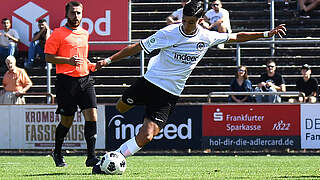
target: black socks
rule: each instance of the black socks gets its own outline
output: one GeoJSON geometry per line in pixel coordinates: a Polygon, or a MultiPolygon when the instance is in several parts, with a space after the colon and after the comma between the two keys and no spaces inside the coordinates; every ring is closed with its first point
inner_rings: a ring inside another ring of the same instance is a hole
{"type": "Polygon", "coordinates": [[[70,128],[65,127],[60,123],[59,123],[56,129],[55,140],[55,148],[54,152],[55,154],[59,154],[61,155],[62,144],[63,144],[64,139],[66,136],[70,128]]]}
{"type": "Polygon", "coordinates": [[[94,121],[85,121],[84,133],[86,142],[87,144],[87,155],[89,159],[91,158],[95,158],[95,151],[96,137],[97,131],[96,122],[94,121]]]}

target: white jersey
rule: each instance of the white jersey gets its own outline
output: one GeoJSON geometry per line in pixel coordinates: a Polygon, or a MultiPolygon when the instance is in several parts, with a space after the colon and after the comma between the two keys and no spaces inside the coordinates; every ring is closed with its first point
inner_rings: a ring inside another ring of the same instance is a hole
{"type": "Polygon", "coordinates": [[[229,33],[231,33],[231,28],[229,16],[229,12],[226,9],[220,8],[218,13],[215,12],[214,9],[211,9],[205,13],[205,15],[209,20],[210,24],[213,24],[214,23],[223,17],[224,17],[225,21],[221,24],[227,28],[229,33]]]}
{"type": "Polygon", "coordinates": [[[4,34],[7,33],[12,36],[18,39],[19,39],[19,36],[16,30],[12,29],[8,29],[10,30],[8,32],[4,32],[4,30],[0,30],[1,35],[0,38],[0,46],[4,47],[8,47],[10,43],[11,44],[17,44],[15,43],[11,40],[9,40],[6,36],[5,38],[4,34]]]}
{"type": "Polygon", "coordinates": [[[183,12],[183,8],[179,8],[181,9],[178,9],[171,14],[171,16],[175,17],[176,18],[178,19],[176,20],[182,20],[183,12]]]}
{"type": "Polygon", "coordinates": [[[172,94],[179,96],[183,90],[186,82],[192,71],[205,54],[209,47],[218,44],[223,43],[229,39],[229,35],[226,33],[219,33],[205,29],[198,25],[196,32],[192,35],[185,34],[182,29],[182,24],[172,24],[158,31],[154,34],[139,42],[144,51],[148,54],[155,49],[160,49],[159,54],[151,58],[149,62],[146,74],[144,76],[147,80],[159,87],[172,94]]]}

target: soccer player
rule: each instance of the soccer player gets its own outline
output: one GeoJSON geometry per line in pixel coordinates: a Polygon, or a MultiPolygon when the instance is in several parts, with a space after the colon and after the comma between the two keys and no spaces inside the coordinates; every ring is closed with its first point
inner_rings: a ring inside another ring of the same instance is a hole
{"type": "Polygon", "coordinates": [[[87,146],[87,155],[86,166],[94,166],[99,160],[95,154],[96,133],[97,129],[96,127],[97,115],[96,94],[93,85],[93,80],[91,76],[89,76],[90,71],[95,71],[96,66],[87,59],[88,55],[88,32],[79,26],[82,19],[83,5],[76,1],[71,1],[66,4],[65,10],[67,21],[65,26],[55,29],[49,38],[45,43],[46,62],[56,64],[56,75],[57,73],[56,91],[58,107],[56,113],[61,114],[61,121],[56,129],[55,142],[55,148],[52,154],[54,160],[57,167],[63,167],[67,165],[62,155],[61,151],[63,142],[74,120],[74,115],[77,110],[78,105],[84,115],[85,121],[84,133],[87,146]]]}
{"type": "MultiPolygon", "coordinates": [[[[174,109],[176,103],[185,85],[186,81],[197,64],[205,54],[209,47],[220,43],[231,42],[242,42],[256,39],[264,37],[270,37],[277,34],[281,37],[285,34],[286,29],[283,24],[270,31],[262,32],[243,32],[231,34],[212,31],[203,28],[198,24],[204,13],[202,2],[192,1],[186,4],[183,10],[183,18],[181,24],[172,24],[158,31],[154,34],[138,43],[129,46],[123,49],[106,59],[97,62],[97,66],[106,66],[125,57],[136,54],[142,50],[148,53],[156,49],[160,49],[159,54],[151,58],[145,75],[137,80],[132,86],[125,91],[117,103],[116,108],[122,114],[137,105],[146,105],[143,125],[136,136],[122,144],[116,151],[121,153],[126,157],[131,156],[152,140],[166,124],[168,117],[174,109]]],[[[94,167],[92,173],[99,173],[98,168],[94,167]]]]}

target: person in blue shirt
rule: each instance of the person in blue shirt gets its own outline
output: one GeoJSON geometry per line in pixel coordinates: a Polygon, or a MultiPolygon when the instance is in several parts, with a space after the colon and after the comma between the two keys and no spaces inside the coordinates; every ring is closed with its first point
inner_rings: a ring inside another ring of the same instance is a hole
{"type": "MultiPolygon", "coordinates": [[[[232,81],[230,85],[230,91],[241,92],[252,92],[253,90],[251,81],[248,78],[248,71],[246,66],[241,65],[237,70],[235,77],[232,81]]],[[[252,100],[251,96],[235,95],[230,95],[228,99],[228,102],[234,102],[239,103],[248,102],[252,102],[252,100]]]]}

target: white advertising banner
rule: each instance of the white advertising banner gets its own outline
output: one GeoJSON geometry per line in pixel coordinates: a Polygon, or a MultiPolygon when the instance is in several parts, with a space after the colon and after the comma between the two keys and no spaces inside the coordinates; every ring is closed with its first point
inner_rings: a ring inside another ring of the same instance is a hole
{"type": "Polygon", "coordinates": [[[320,147],[320,113],[319,108],[320,110],[320,104],[301,104],[301,148],[304,149],[319,149],[320,147]]]}
{"type": "Polygon", "coordinates": [[[0,149],[8,149],[4,147],[9,147],[10,135],[10,109],[6,106],[0,106],[0,117],[1,121],[0,130],[0,149]]]}
{"type": "MultiPolygon", "coordinates": [[[[60,115],[56,114],[55,113],[57,105],[9,105],[5,106],[0,106],[0,113],[3,117],[3,126],[0,128],[2,137],[7,137],[4,135],[8,133],[7,138],[1,138],[1,142],[0,149],[53,149],[55,140],[55,130],[60,121],[60,115]]],[[[65,139],[63,147],[65,149],[86,149],[86,144],[84,134],[84,125],[85,121],[81,112],[77,112],[75,116],[73,124],[68,133],[65,139]]],[[[97,139],[96,146],[97,149],[105,149],[105,110],[104,105],[98,105],[97,139]]]]}

